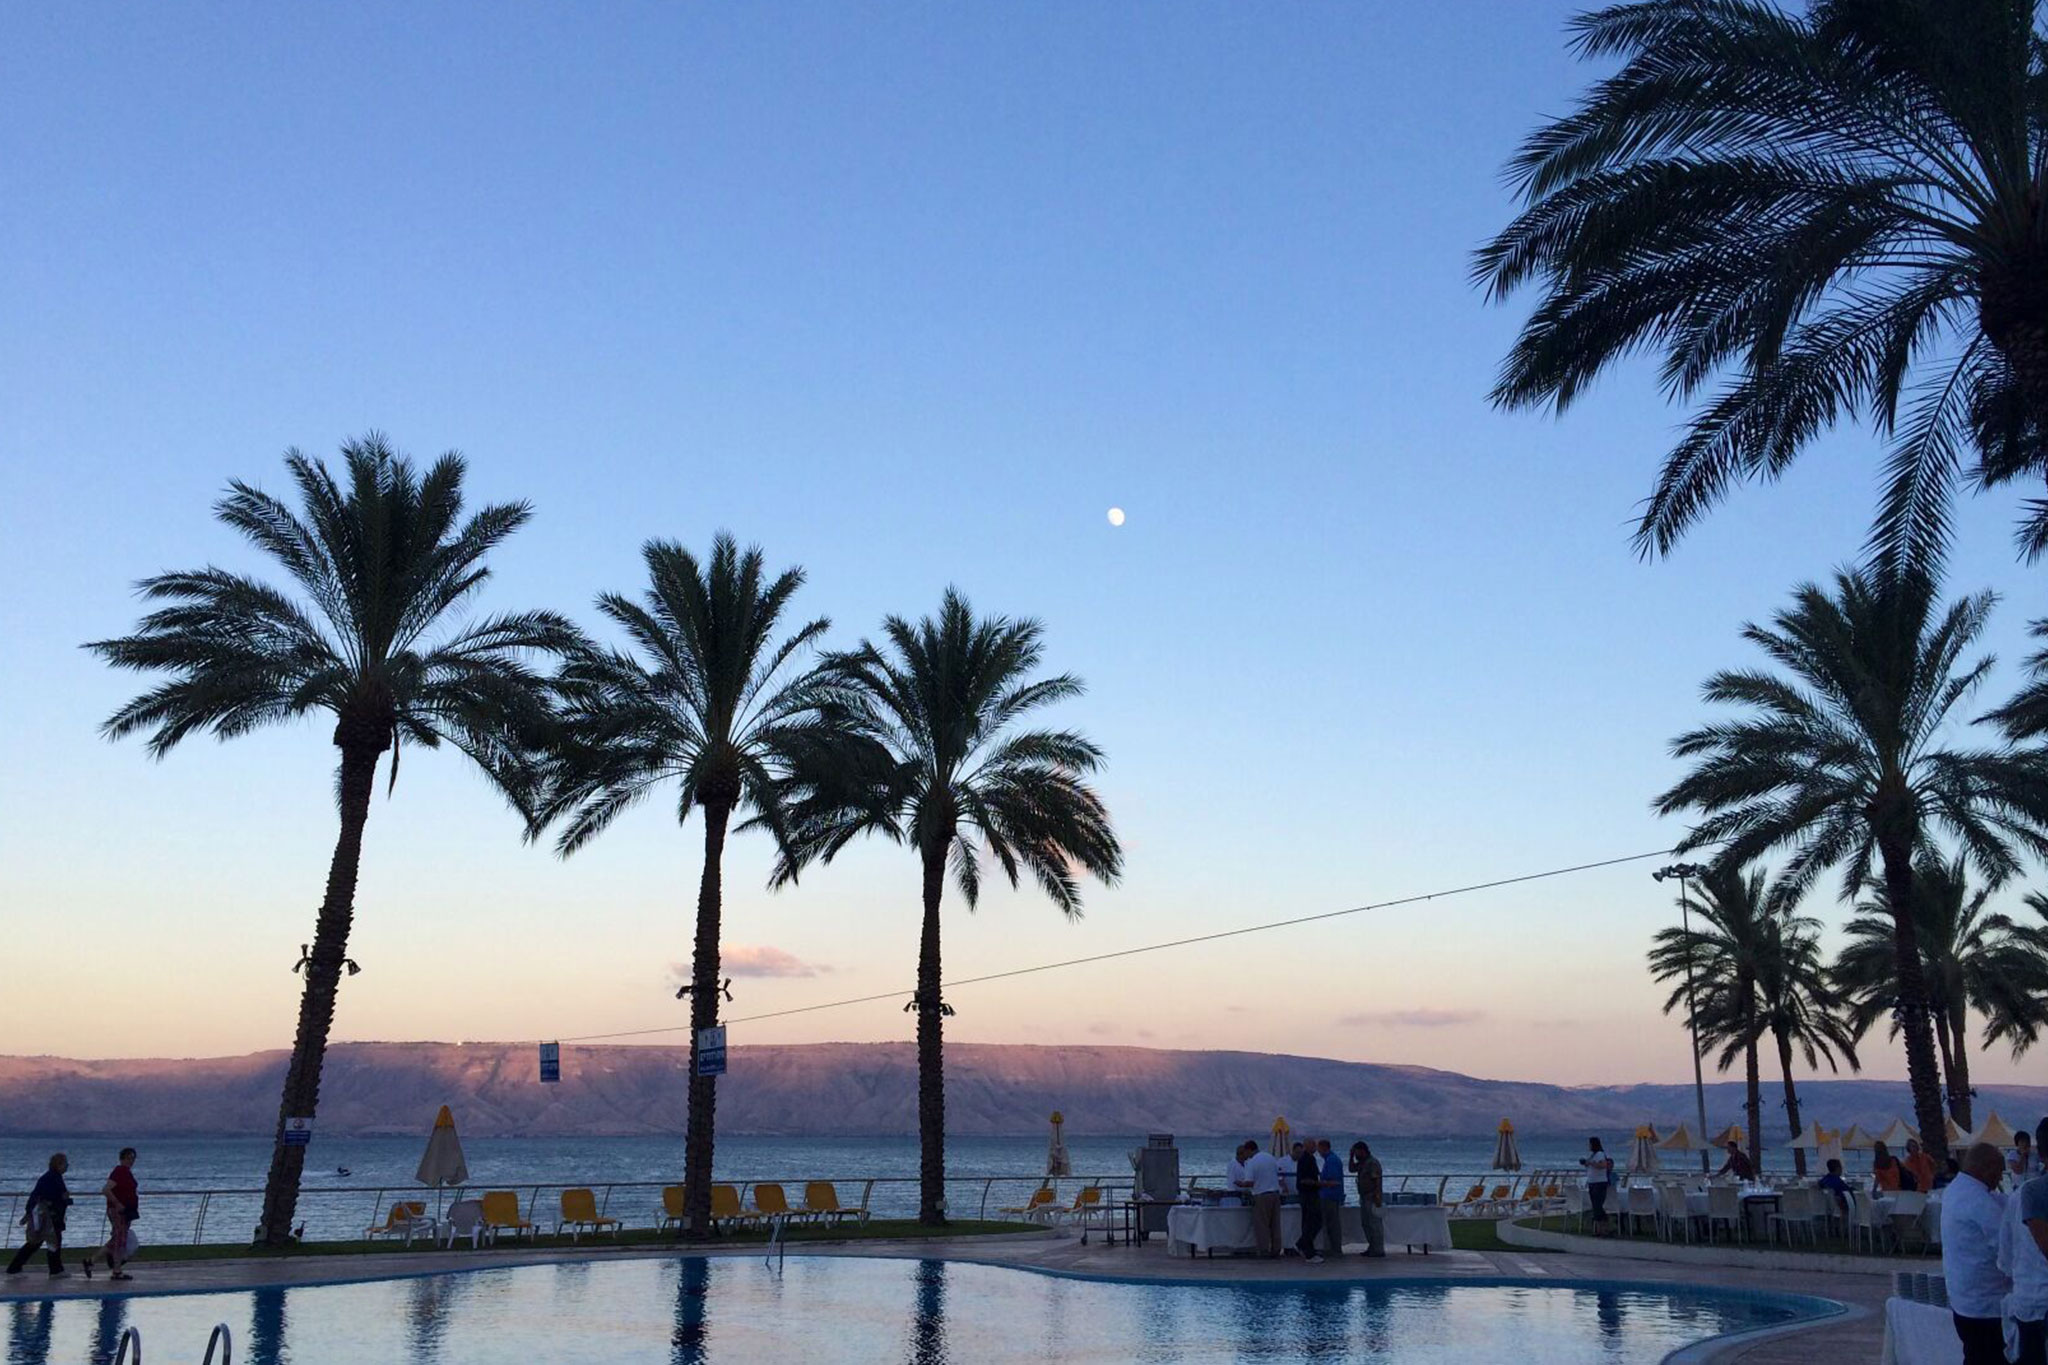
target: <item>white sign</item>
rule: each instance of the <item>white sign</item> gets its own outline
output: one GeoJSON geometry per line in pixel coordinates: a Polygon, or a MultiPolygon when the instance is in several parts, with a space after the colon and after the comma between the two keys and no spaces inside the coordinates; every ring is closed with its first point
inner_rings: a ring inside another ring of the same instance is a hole
{"type": "Polygon", "coordinates": [[[696,1036],[696,1075],[701,1076],[717,1076],[726,1073],[726,1030],[722,1025],[698,1030],[696,1036]]]}
{"type": "Polygon", "coordinates": [[[304,1146],[309,1144],[314,1129],[314,1120],[310,1117],[292,1117],[285,1120],[281,1139],[284,1145],[304,1146]]]}

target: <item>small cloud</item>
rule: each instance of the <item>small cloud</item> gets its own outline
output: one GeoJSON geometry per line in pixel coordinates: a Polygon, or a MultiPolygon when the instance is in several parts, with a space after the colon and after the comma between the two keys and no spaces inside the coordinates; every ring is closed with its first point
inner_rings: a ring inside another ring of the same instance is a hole
{"type": "MultiPolygon", "coordinates": [[[[769,945],[725,945],[721,952],[721,974],[739,978],[807,978],[831,972],[830,966],[804,962],[785,950],[769,945]]],[[[670,975],[678,982],[688,982],[692,967],[685,961],[669,964],[670,975]]]]}
{"type": "Polygon", "coordinates": [[[1097,1021],[1087,1026],[1087,1032],[1093,1036],[1109,1036],[1115,1032],[1114,1027],[1107,1022],[1097,1021]]]}
{"type": "Polygon", "coordinates": [[[1240,1004],[1231,1004],[1223,1007],[1224,1012],[1234,1014],[1243,1014],[1249,1012],[1248,1007],[1240,1004]]]}
{"type": "Polygon", "coordinates": [[[1152,1030],[1145,1028],[1139,1028],[1134,1030],[1134,1036],[1146,1040],[1153,1040],[1156,1036],[1152,1030]]]}
{"type": "Polygon", "coordinates": [[[1486,1018],[1485,1011],[1421,1008],[1347,1014],[1336,1021],[1341,1027],[1384,1027],[1439,1028],[1466,1026],[1486,1018]]]}

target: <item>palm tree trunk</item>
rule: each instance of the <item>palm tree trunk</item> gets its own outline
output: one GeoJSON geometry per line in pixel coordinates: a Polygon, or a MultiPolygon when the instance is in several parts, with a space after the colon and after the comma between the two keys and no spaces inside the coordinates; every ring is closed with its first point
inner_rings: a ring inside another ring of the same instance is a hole
{"type": "Polygon", "coordinates": [[[919,1129],[920,1133],[920,1223],[929,1226],[945,1225],[944,1086],[942,1026],[940,924],[939,912],[945,873],[945,848],[924,851],[923,882],[923,914],[917,980],[917,1034],[919,1129]]]}
{"type": "MultiPolygon", "coordinates": [[[[1801,1131],[1801,1120],[1793,1073],[1793,1053],[1789,1033],[1781,1028],[1773,1031],[1780,1063],[1785,1105],[1790,1135],[1796,1140],[1801,1131]]],[[[1796,1174],[1802,1178],[1808,1173],[1803,1149],[1795,1147],[1793,1153],[1796,1174]]]]}
{"type": "Polygon", "coordinates": [[[1973,1106],[1968,1056],[1969,1038],[1965,1006],[1952,1006],[1952,1016],[1948,1028],[1952,1041],[1953,1059],[1948,1073],[1950,1092],[1950,1108],[1959,1126],[1966,1132],[1974,1131],[1973,1106]]]}
{"type": "Polygon", "coordinates": [[[704,805],[705,845],[692,960],[690,1071],[688,1081],[685,1150],[686,1220],[693,1236],[707,1236],[711,1227],[710,1203],[715,1141],[716,1077],[697,1074],[697,1042],[702,1030],[717,1026],[721,963],[722,853],[732,806],[724,802],[704,805]]]}
{"type": "Polygon", "coordinates": [[[1754,1169],[1761,1170],[1761,1090],[1758,1046],[1753,1035],[1745,1047],[1746,1114],[1747,1118],[1749,1158],[1754,1169]]]}
{"type": "Polygon", "coordinates": [[[1905,1039],[1908,1071],[1916,1122],[1922,1133],[1923,1146],[1940,1169],[1948,1155],[1933,1026],[1928,1003],[1928,993],[1912,912],[1914,880],[1911,838],[1889,833],[1879,840],[1893,928],[1899,1023],[1905,1039]]]}
{"type": "Polygon", "coordinates": [[[372,796],[377,763],[383,747],[371,740],[342,747],[338,798],[340,827],[307,964],[293,1050],[285,1080],[257,1238],[262,1245],[280,1248],[289,1244],[307,1148],[282,1142],[287,1118],[315,1118],[323,1063],[351,926],[363,835],[372,796]]]}

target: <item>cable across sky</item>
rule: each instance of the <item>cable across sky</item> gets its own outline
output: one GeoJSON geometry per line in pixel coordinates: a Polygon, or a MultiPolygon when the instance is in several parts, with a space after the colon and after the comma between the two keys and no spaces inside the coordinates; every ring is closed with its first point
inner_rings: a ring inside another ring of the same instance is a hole
{"type": "MultiPolygon", "coordinates": [[[[1345,917],[1370,911],[1387,909],[1576,874],[1671,855],[1672,849],[1657,850],[1605,859],[1312,914],[1261,923],[1199,935],[942,982],[943,990],[1085,965],[1345,917]]],[[[728,1026],[909,997],[913,990],[900,989],[722,1020],[728,1026]]],[[[690,1031],[690,1024],[566,1037],[549,1041],[564,1043],[596,1042],[690,1031]]]]}

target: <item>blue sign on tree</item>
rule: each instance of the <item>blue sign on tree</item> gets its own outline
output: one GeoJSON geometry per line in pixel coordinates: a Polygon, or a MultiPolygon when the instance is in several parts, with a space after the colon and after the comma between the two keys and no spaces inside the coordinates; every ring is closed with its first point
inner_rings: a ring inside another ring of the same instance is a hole
{"type": "Polygon", "coordinates": [[[718,1076],[726,1073],[726,1029],[722,1025],[698,1030],[696,1034],[696,1075],[701,1076],[718,1076]]]}
{"type": "Polygon", "coordinates": [[[558,1083],[560,1079],[560,1050],[558,1042],[544,1042],[539,1045],[539,1080],[543,1083],[558,1083]]]}

